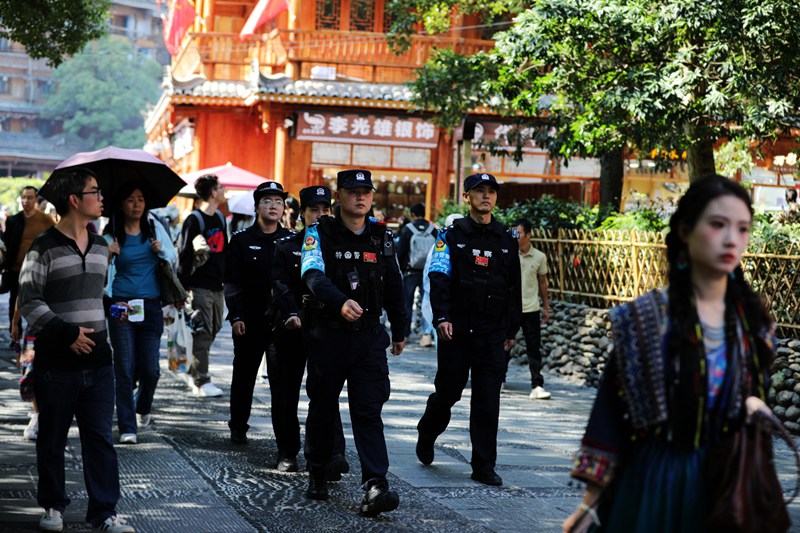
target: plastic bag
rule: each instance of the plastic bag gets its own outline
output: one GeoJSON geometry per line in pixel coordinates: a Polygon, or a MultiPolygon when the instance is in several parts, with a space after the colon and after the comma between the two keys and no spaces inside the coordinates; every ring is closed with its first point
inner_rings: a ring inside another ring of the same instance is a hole
{"type": "Polygon", "coordinates": [[[169,312],[169,316],[174,319],[164,327],[167,332],[167,342],[168,368],[174,372],[187,372],[188,368],[191,363],[192,351],[192,335],[186,319],[186,310],[172,308],[169,312]]]}

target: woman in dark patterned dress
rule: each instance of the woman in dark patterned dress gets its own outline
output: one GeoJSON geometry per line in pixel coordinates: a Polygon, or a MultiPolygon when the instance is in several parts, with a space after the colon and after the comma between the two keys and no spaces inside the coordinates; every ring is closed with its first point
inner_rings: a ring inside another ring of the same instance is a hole
{"type": "Polygon", "coordinates": [[[772,322],[761,300],[744,279],[740,261],[748,242],[753,210],[747,190],[723,176],[708,176],[693,183],[679,202],[666,239],[669,268],[669,288],[650,292],[610,312],[616,349],[608,362],[571,476],[587,483],[583,503],[564,523],[564,531],[584,530],[638,532],[682,532],[703,531],[711,505],[707,498],[706,465],[710,448],[742,425],[748,413],[757,408],[766,409],[767,371],[774,356],[772,322]]]}

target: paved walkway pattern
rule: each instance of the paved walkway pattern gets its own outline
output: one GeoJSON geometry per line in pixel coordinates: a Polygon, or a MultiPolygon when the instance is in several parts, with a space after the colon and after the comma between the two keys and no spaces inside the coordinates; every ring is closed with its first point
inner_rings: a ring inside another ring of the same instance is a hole
{"type": "MultiPolygon", "coordinates": [[[[398,358],[390,356],[392,393],[383,415],[390,458],[390,483],[401,495],[400,509],[373,519],[358,516],[360,474],[344,391],[341,406],[351,472],[331,486],[331,499],[325,503],[305,499],[306,473],[284,474],[273,469],[277,459],[270,419],[269,386],[257,383],[248,446],[230,445],[227,426],[232,353],[230,327],[225,327],[212,348],[211,374],[227,394],[220,398],[202,399],[191,397],[185,384],[166,369],[164,360],[150,427],[140,430],[137,446],[118,445],[122,490],[119,512],[140,532],[322,532],[326,531],[379,532],[556,532],[581,499],[582,488],[569,482],[570,458],[578,445],[595,392],[555,376],[546,378],[552,401],[531,401],[528,368],[512,366],[502,395],[497,470],[505,482],[501,488],[488,487],[470,480],[470,448],[468,426],[469,387],[454,409],[451,425],[436,443],[434,465],[422,466],[415,457],[416,425],[433,387],[436,363],[434,350],[411,346],[398,358]]],[[[36,502],[35,444],[21,438],[31,408],[19,400],[18,377],[11,350],[0,351],[0,532],[35,531],[41,511],[36,502]]],[[[76,425],[70,431],[67,455],[67,488],[72,501],[65,515],[66,531],[89,531],[83,520],[87,501],[82,478],[80,444],[76,425]]],[[[777,445],[776,449],[784,486],[790,485],[795,468],[785,445],[777,445]]],[[[6,297],[0,297],[0,348],[7,348],[6,297]]],[[[794,522],[800,525],[800,503],[790,506],[794,522]]],[[[307,398],[301,396],[300,419],[305,421],[307,398]]]]}

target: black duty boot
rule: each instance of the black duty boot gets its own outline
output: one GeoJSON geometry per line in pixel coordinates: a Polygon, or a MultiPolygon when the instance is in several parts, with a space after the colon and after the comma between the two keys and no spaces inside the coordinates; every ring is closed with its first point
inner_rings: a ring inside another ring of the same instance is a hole
{"type": "Polygon", "coordinates": [[[420,462],[425,465],[430,465],[434,459],[434,447],[435,439],[428,436],[421,432],[419,432],[416,447],[416,454],[420,462]]]}
{"type": "Polygon", "coordinates": [[[387,512],[395,510],[399,505],[399,497],[396,491],[390,490],[388,482],[384,480],[380,480],[371,484],[366,493],[361,503],[360,510],[360,514],[370,517],[374,517],[383,512],[387,512]]]}
{"type": "Polygon", "coordinates": [[[350,469],[349,464],[343,454],[334,454],[331,458],[327,466],[327,481],[337,481],[341,480],[343,474],[348,473],[350,469]]]}
{"type": "Polygon", "coordinates": [[[325,472],[309,472],[309,484],[306,493],[306,498],[317,500],[327,500],[329,496],[328,491],[326,476],[325,472]]]}
{"type": "Polygon", "coordinates": [[[477,469],[473,469],[471,479],[486,485],[495,486],[502,486],[502,479],[495,471],[493,467],[489,466],[485,466],[477,469]]]}

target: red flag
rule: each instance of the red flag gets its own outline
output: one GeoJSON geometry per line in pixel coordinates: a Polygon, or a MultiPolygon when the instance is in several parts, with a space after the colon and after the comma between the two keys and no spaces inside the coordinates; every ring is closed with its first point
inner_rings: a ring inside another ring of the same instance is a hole
{"type": "Polygon", "coordinates": [[[179,50],[181,42],[184,36],[193,23],[196,17],[196,12],[194,6],[187,0],[175,0],[168,17],[164,22],[165,44],[169,52],[172,56],[176,55],[179,50]]]}
{"type": "Polygon", "coordinates": [[[254,35],[255,30],[259,27],[275,18],[281,13],[289,9],[289,0],[259,0],[252,12],[245,23],[240,33],[240,39],[244,40],[248,37],[254,35]]]}

